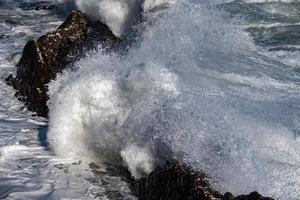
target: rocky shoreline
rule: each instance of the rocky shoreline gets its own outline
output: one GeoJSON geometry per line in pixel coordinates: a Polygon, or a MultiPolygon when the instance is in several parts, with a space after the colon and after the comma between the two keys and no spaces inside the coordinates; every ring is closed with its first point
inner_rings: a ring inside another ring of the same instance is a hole
{"type": "MultiPolygon", "coordinates": [[[[47,94],[48,90],[47,85],[51,80],[55,79],[56,75],[67,67],[72,67],[72,64],[84,56],[84,51],[96,48],[98,44],[102,44],[109,52],[117,48],[123,42],[111,32],[108,26],[99,21],[93,22],[83,13],[79,11],[73,11],[62,25],[57,30],[40,37],[39,39],[30,41],[25,45],[21,59],[17,66],[17,74],[9,76],[6,80],[8,84],[12,86],[17,90],[16,95],[18,99],[26,104],[29,110],[34,112],[39,116],[47,117],[48,113],[47,102],[48,98],[47,94]]],[[[151,173],[146,177],[136,180],[129,179],[132,192],[141,200],[224,200],[272,200],[272,198],[262,196],[256,192],[250,194],[235,197],[230,193],[222,194],[213,190],[207,181],[205,173],[196,171],[184,163],[176,162],[166,164],[163,168],[158,168],[151,173]]]]}

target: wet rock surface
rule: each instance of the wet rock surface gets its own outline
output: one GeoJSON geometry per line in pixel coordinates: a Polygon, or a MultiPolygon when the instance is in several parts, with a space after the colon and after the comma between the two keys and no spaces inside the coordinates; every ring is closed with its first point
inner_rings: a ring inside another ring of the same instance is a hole
{"type": "Polygon", "coordinates": [[[131,184],[131,188],[134,194],[141,200],[272,200],[272,198],[264,197],[258,193],[254,192],[248,195],[243,195],[235,197],[231,193],[227,193],[223,195],[217,191],[213,190],[207,181],[207,177],[204,173],[195,171],[190,167],[184,164],[179,162],[174,162],[176,163],[168,164],[162,168],[158,168],[146,177],[132,182],[131,184]]]}
{"type": "Polygon", "coordinates": [[[17,73],[15,78],[11,74],[6,80],[8,84],[13,86],[18,91],[16,94],[17,98],[25,102],[29,110],[35,112],[39,116],[47,117],[48,111],[46,103],[48,99],[47,92],[48,91],[47,84],[51,80],[55,79],[56,75],[69,65],[83,56],[85,51],[95,48],[100,43],[108,49],[116,48],[120,44],[120,39],[115,36],[106,25],[98,21],[95,22],[90,20],[86,15],[79,11],[73,11],[67,18],[63,24],[56,30],[45,35],[36,40],[31,40],[25,45],[22,56],[17,66],[17,73]]]}

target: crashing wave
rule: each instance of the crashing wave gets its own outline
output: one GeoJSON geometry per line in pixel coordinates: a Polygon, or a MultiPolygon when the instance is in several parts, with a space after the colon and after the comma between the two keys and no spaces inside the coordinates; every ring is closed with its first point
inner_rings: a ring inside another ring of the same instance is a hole
{"type": "Polygon", "coordinates": [[[300,195],[298,191],[300,184],[297,176],[300,159],[299,138],[297,134],[299,130],[299,97],[300,86],[293,73],[279,62],[259,54],[247,34],[238,27],[226,21],[226,17],[212,6],[212,2],[178,1],[171,8],[162,12],[146,13],[146,27],[140,35],[138,46],[121,55],[117,54],[92,53],[76,64],[78,71],[66,71],[55,81],[50,84],[50,117],[49,138],[52,148],[61,156],[69,156],[101,162],[103,165],[126,166],[134,176],[139,177],[150,172],[157,165],[171,158],[182,160],[197,168],[205,170],[212,177],[210,181],[221,191],[230,191],[236,194],[247,193],[257,190],[261,193],[281,199],[297,199],[300,195]]]}

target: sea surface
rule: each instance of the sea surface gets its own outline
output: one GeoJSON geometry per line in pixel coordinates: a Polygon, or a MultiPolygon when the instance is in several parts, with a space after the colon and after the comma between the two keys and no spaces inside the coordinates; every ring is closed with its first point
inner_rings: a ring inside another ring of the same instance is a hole
{"type": "Polygon", "coordinates": [[[56,0],[0,0],[0,199],[135,199],[119,171],[126,169],[136,178],[141,178],[168,160],[175,159],[188,163],[196,169],[203,170],[209,175],[211,186],[222,192],[231,192],[236,195],[257,191],[278,200],[300,200],[300,2],[289,0],[237,0],[233,1],[217,0],[130,0],[90,0],[56,0]],[[49,84],[49,99],[50,119],[38,118],[14,97],[15,91],[3,81],[9,74],[14,73],[26,42],[55,29],[62,23],[72,8],[81,9],[93,19],[99,19],[108,25],[115,34],[125,40],[134,40],[129,47],[120,52],[107,54],[100,45],[97,50],[89,52],[76,65],[76,71],[65,71],[49,84]],[[39,7],[53,6],[51,10],[35,10],[39,7]]]}

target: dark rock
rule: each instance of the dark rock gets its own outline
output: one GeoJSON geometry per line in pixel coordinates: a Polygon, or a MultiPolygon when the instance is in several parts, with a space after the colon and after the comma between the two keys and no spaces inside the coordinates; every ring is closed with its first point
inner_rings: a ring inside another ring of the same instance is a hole
{"type": "Polygon", "coordinates": [[[207,181],[207,178],[205,174],[194,170],[186,165],[179,162],[167,165],[163,168],[158,168],[146,177],[138,180],[133,181],[131,184],[131,188],[134,194],[141,200],[272,200],[272,198],[264,197],[256,192],[246,195],[235,197],[230,193],[223,195],[216,191],[212,189],[212,188],[207,181]]]}
{"type": "Polygon", "coordinates": [[[238,196],[227,200],[273,200],[272,198],[268,197],[264,197],[257,192],[253,192],[248,195],[244,195],[238,196]]]}
{"type": "Polygon", "coordinates": [[[234,195],[228,192],[227,193],[226,192],[222,198],[222,200],[230,200],[235,198],[234,195]]]}
{"type": "Polygon", "coordinates": [[[178,162],[173,164],[169,164],[163,168],[159,168],[154,171],[145,178],[135,181],[131,185],[132,190],[135,195],[137,195],[140,200],[180,200],[184,199],[189,200],[200,199],[207,200],[219,198],[219,200],[222,196],[221,194],[211,189],[208,183],[207,183],[205,175],[203,173],[194,171],[189,167],[178,162]]]}
{"type": "Polygon", "coordinates": [[[5,80],[6,82],[9,86],[13,86],[14,81],[14,77],[11,73],[5,80]]]}
{"type": "Polygon", "coordinates": [[[120,39],[115,36],[109,29],[107,26],[99,21],[96,22],[90,21],[86,15],[79,11],[73,11],[67,18],[63,24],[55,31],[49,33],[41,37],[37,40],[31,40],[25,45],[22,56],[17,66],[17,73],[16,77],[9,76],[7,79],[7,83],[15,88],[18,92],[18,98],[25,102],[29,110],[35,112],[40,116],[47,117],[48,111],[46,103],[48,99],[47,92],[48,91],[47,84],[56,77],[57,73],[59,73],[69,65],[83,56],[83,47],[87,50],[94,48],[100,43],[109,49],[113,49],[120,43],[120,39]]]}

